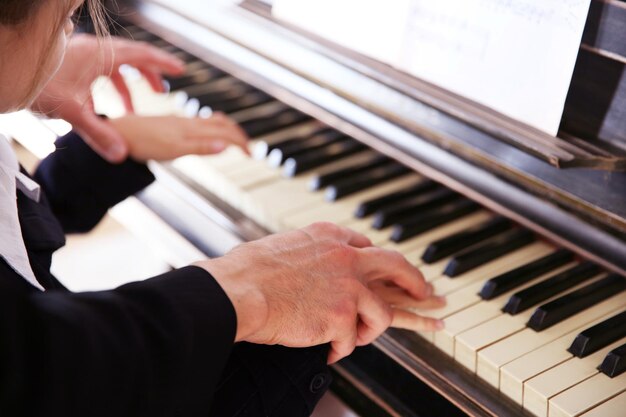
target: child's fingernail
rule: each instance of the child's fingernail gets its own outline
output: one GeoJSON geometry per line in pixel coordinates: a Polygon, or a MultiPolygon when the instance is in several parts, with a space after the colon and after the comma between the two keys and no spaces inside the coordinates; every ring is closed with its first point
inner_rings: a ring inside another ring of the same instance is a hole
{"type": "Polygon", "coordinates": [[[220,140],[216,140],[211,142],[211,146],[212,150],[217,152],[220,151],[224,150],[226,147],[227,146],[225,142],[220,140]]]}

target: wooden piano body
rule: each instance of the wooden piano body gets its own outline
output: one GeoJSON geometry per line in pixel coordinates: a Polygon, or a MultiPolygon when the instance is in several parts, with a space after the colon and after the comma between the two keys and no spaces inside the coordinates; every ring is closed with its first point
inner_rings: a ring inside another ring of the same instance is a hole
{"type": "MultiPolygon", "coordinates": [[[[622,276],[626,276],[626,46],[626,3],[612,0],[593,2],[558,140],[427,83],[272,19],[267,2],[251,1],[241,3],[188,0],[120,0],[117,13],[124,22],[120,34],[151,42],[191,59],[203,61],[285,104],[273,102],[261,106],[296,109],[316,119],[290,129],[283,139],[327,125],[374,150],[484,206],[471,216],[483,221],[482,213],[500,213],[544,239],[535,245],[566,247],[580,256],[622,276]]],[[[191,157],[165,164],[152,164],[159,183],[139,195],[139,199],[208,256],[221,255],[235,244],[316,220],[336,220],[339,212],[351,209],[363,195],[333,205],[306,190],[309,177],[286,180],[263,161],[248,161],[234,151],[220,157],[191,157]]],[[[391,329],[370,347],[362,349],[336,367],[336,390],[366,415],[416,416],[423,415],[519,416],[528,414],[575,415],[596,408],[601,416],[625,403],[626,378],[601,388],[612,406],[577,408],[560,408],[556,391],[539,405],[522,408],[521,398],[501,390],[504,379],[496,364],[495,380],[479,365],[484,358],[475,354],[472,371],[445,352],[443,339],[391,329]]],[[[597,315],[607,318],[626,309],[625,291],[610,298],[613,308],[597,315]]],[[[482,282],[474,277],[469,282],[464,296],[472,298],[482,282]]],[[[448,293],[450,304],[461,297],[461,283],[448,293]]],[[[580,331],[595,321],[591,316],[567,332],[580,331]]],[[[345,225],[362,226],[365,221],[353,221],[350,210],[345,225]]],[[[383,244],[388,237],[379,231],[370,231],[383,244]]],[[[270,144],[282,136],[273,132],[265,137],[270,144]]],[[[467,304],[468,311],[483,302],[477,298],[467,304]]],[[[233,113],[242,121],[251,109],[233,113]]],[[[196,71],[198,85],[212,81],[205,79],[196,71]]],[[[407,252],[417,263],[422,253],[407,252]]],[[[510,335],[532,331],[522,326],[510,335]]],[[[477,270],[489,279],[489,267],[477,270]]],[[[610,378],[593,372],[587,378],[610,378]]],[[[474,324],[479,328],[491,319],[487,318],[474,324]]],[[[451,233],[470,227],[459,224],[451,233]]],[[[525,393],[541,383],[525,386],[525,393]]],[[[569,356],[561,362],[580,360],[569,356]]],[[[491,321],[501,314],[498,308],[491,321]]]]}

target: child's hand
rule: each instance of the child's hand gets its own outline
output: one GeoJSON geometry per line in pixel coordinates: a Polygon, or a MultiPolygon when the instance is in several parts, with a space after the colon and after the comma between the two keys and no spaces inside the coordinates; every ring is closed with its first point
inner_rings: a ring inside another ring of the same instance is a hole
{"type": "Polygon", "coordinates": [[[247,137],[245,133],[236,123],[222,113],[217,113],[208,119],[196,118],[191,119],[173,116],[153,117],[146,117],[130,115],[115,119],[111,119],[110,123],[120,132],[127,142],[130,156],[137,161],[157,160],[170,160],[183,155],[194,154],[202,155],[219,153],[231,145],[239,146],[248,154],[247,137]]]}

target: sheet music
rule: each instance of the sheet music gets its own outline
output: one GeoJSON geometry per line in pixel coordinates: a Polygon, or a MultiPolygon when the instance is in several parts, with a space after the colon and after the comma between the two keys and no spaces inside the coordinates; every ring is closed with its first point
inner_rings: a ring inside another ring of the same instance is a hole
{"type": "Polygon", "coordinates": [[[495,110],[553,135],[557,134],[591,0],[372,0],[274,0],[274,12],[276,16],[299,26],[489,107],[495,110]]]}

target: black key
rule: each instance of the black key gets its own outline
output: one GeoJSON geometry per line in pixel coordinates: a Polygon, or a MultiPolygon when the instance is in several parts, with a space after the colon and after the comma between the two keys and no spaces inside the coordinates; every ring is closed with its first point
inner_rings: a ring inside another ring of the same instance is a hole
{"type": "Polygon", "coordinates": [[[467,215],[480,209],[480,205],[470,200],[464,199],[460,199],[448,203],[442,206],[423,211],[418,214],[413,216],[410,220],[400,223],[394,226],[390,239],[398,243],[431,230],[437,227],[467,215]]]}
{"type": "Polygon", "coordinates": [[[352,139],[347,139],[316,150],[295,156],[287,159],[284,164],[283,175],[288,177],[292,177],[319,167],[326,164],[363,151],[367,149],[365,145],[352,139]]]}
{"type": "Polygon", "coordinates": [[[394,224],[409,220],[424,211],[439,207],[453,201],[461,198],[461,196],[450,189],[441,188],[425,194],[420,195],[412,199],[388,208],[381,209],[375,213],[372,227],[376,229],[382,229],[394,224]]]}
{"type": "Polygon", "coordinates": [[[341,180],[354,177],[390,163],[392,160],[385,156],[376,154],[362,162],[347,167],[317,175],[314,176],[309,183],[309,188],[311,191],[315,191],[325,187],[341,180]]]}
{"type": "Polygon", "coordinates": [[[274,101],[274,98],[260,91],[255,91],[247,94],[240,98],[221,101],[210,106],[213,111],[217,111],[225,113],[232,113],[274,101]]]}
{"type": "Polygon", "coordinates": [[[510,290],[526,283],[534,279],[568,263],[574,260],[574,254],[564,249],[560,249],[554,253],[512,270],[504,273],[487,281],[482,288],[479,295],[485,300],[492,299],[510,290]]]}
{"type": "Polygon", "coordinates": [[[514,251],[534,241],[534,234],[530,231],[526,229],[516,229],[509,232],[497,236],[458,254],[453,257],[447,265],[443,273],[449,277],[455,277],[491,261],[499,257],[514,251]]]}
{"type": "Polygon", "coordinates": [[[513,315],[517,314],[555,295],[579,284],[597,275],[601,272],[601,268],[592,262],[585,261],[585,262],[559,273],[551,277],[546,280],[529,287],[514,294],[510,297],[503,309],[504,312],[513,315]]]}
{"type": "Polygon", "coordinates": [[[409,167],[393,162],[370,170],[362,172],[361,174],[354,177],[341,180],[329,186],[325,192],[325,197],[327,201],[335,201],[352,194],[384,183],[412,172],[409,167]]]}
{"type": "Polygon", "coordinates": [[[240,125],[245,132],[252,138],[273,132],[277,130],[310,120],[310,117],[292,108],[285,109],[281,109],[271,114],[241,122],[240,125]]]}
{"type": "MultiPolygon", "coordinates": [[[[172,54],[186,63],[189,63],[200,60],[197,57],[185,51],[181,50],[176,50],[174,46],[172,54]]],[[[225,75],[226,74],[222,71],[214,67],[211,67],[216,71],[216,75],[218,73],[225,75]]]]}
{"type": "Polygon", "coordinates": [[[164,78],[169,87],[169,91],[174,91],[181,90],[188,87],[206,83],[226,75],[226,74],[214,67],[208,67],[206,68],[202,68],[196,69],[178,77],[166,76],[164,78]]]}
{"type": "Polygon", "coordinates": [[[312,133],[305,135],[302,137],[291,137],[284,139],[277,139],[261,140],[256,143],[252,151],[253,157],[259,160],[267,158],[270,153],[275,149],[281,146],[285,146],[287,144],[295,143],[312,136],[329,132],[331,129],[324,127],[316,130],[312,133]]]}
{"type": "Polygon", "coordinates": [[[537,332],[548,328],[596,304],[617,294],[626,289],[626,279],[616,274],[609,276],[563,296],[545,304],[537,308],[526,325],[537,332]]]}
{"type": "Polygon", "coordinates": [[[626,336],[626,311],[624,311],[579,333],[574,340],[568,351],[577,357],[582,358],[591,354],[626,336]]]}
{"type": "Polygon", "coordinates": [[[601,372],[610,377],[613,378],[618,376],[625,372],[626,372],[626,343],[608,353],[602,363],[598,368],[601,372]]]}
{"type": "Polygon", "coordinates": [[[392,207],[398,203],[415,197],[441,187],[440,185],[430,180],[425,180],[405,190],[399,191],[361,203],[357,208],[355,212],[355,217],[362,218],[374,213],[385,208],[392,207]]]}
{"type": "Polygon", "coordinates": [[[212,107],[216,104],[225,101],[240,99],[251,93],[253,89],[247,88],[244,84],[236,83],[224,87],[224,89],[216,90],[198,94],[189,94],[198,99],[202,106],[212,107]]]}
{"type": "Polygon", "coordinates": [[[509,220],[502,217],[497,217],[493,219],[464,231],[452,235],[441,239],[430,244],[425,251],[422,257],[423,261],[428,264],[433,263],[482,241],[512,228],[514,224],[509,220]]]}
{"type": "Polygon", "coordinates": [[[269,165],[276,168],[282,165],[286,159],[307,152],[324,147],[337,142],[347,139],[346,135],[335,130],[328,129],[325,131],[299,140],[283,142],[275,145],[268,156],[268,161],[269,165]]]}
{"type": "Polygon", "coordinates": [[[185,63],[189,63],[200,60],[197,57],[186,52],[173,45],[169,44],[165,44],[165,45],[160,47],[160,49],[169,53],[184,61],[185,63]]]}

